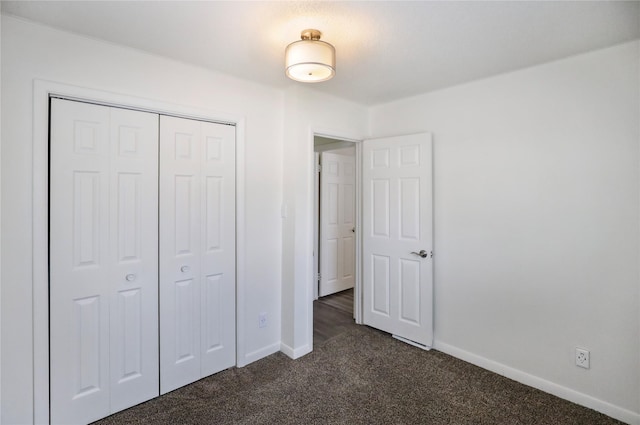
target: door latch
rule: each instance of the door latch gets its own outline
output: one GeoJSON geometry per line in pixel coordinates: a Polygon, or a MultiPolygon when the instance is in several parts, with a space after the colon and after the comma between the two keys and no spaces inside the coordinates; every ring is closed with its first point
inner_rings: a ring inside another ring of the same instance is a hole
{"type": "Polygon", "coordinates": [[[423,258],[427,258],[429,255],[430,254],[426,252],[428,251],[422,250],[419,252],[411,252],[411,254],[414,254],[419,256],[423,258]]]}

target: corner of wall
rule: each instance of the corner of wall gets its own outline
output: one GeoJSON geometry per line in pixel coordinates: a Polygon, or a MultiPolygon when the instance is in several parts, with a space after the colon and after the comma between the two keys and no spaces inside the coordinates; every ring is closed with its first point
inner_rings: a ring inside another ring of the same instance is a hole
{"type": "Polygon", "coordinates": [[[285,89],[283,98],[282,133],[282,173],[281,177],[283,189],[281,213],[283,223],[282,228],[281,293],[281,344],[286,347],[294,345],[293,313],[294,293],[294,258],[295,248],[294,244],[295,238],[295,223],[294,192],[291,182],[293,178],[291,167],[287,165],[294,161],[295,156],[292,151],[295,146],[294,142],[297,123],[297,90],[295,85],[285,89]]]}
{"type": "Polygon", "coordinates": [[[437,350],[482,368],[529,386],[572,402],[595,410],[611,417],[629,424],[640,425],[640,413],[631,411],[588,395],[562,385],[555,383],[487,358],[478,355],[448,344],[434,340],[434,348],[437,350]]]}
{"type": "Polygon", "coordinates": [[[313,235],[312,227],[313,199],[311,192],[313,184],[313,132],[326,132],[326,134],[358,141],[368,130],[367,109],[363,106],[347,100],[324,94],[299,84],[293,84],[285,90],[283,160],[283,184],[284,188],[283,205],[283,219],[282,326],[281,351],[291,357],[296,358],[312,351],[313,325],[312,253],[313,235]]]}
{"type": "Polygon", "coordinates": [[[281,352],[289,357],[294,360],[299,358],[311,352],[312,350],[311,346],[308,344],[297,348],[293,348],[283,343],[282,342],[280,349],[281,352]]]}
{"type": "Polygon", "coordinates": [[[263,358],[280,351],[281,343],[274,343],[249,353],[246,353],[238,362],[238,367],[243,367],[248,365],[263,358]]]}

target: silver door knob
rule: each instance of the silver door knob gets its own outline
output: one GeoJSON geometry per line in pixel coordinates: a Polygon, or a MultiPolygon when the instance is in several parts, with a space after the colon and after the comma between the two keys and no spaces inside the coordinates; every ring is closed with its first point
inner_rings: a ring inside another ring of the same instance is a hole
{"type": "Polygon", "coordinates": [[[423,258],[427,258],[428,257],[428,253],[424,250],[419,251],[421,252],[411,252],[411,254],[414,254],[419,256],[423,258]]]}
{"type": "Polygon", "coordinates": [[[190,271],[190,267],[186,265],[185,265],[181,267],[180,270],[183,273],[189,272],[190,271]]]}
{"type": "Polygon", "coordinates": [[[126,281],[131,282],[135,280],[136,279],[136,275],[134,274],[127,274],[125,277],[126,281]]]}

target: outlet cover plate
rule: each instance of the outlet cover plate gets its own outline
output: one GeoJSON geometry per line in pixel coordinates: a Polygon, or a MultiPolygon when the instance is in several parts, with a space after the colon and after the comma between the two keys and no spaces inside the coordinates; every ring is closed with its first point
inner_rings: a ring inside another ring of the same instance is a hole
{"type": "Polygon", "coordinates": [[[588,350],[580,348],[576,348],[575,353],[575,360],[576,366],[588,369],[590,368],[590,353],[588,350]]]}

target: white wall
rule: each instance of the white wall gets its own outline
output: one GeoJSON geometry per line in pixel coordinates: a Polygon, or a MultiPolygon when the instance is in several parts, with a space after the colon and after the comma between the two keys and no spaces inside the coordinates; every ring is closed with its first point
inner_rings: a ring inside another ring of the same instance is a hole
{"type": "Polygon", "coordinates": [[[378,136],[427,131],[434,133],[435,335],[437,348],[631,422],[640,423],[639,234],[639,118],[640,44],[635,42],[528,69],[371,108],[371,134],[378,136]],[[574,347],[591,349],[591,370],[574,366],[574,347]]]}
{"type": "Polygon", "coordinates": [[[365,137],[367,126],[367,109],[361,105],[319,93],[296,84],[285,92],[285,109],[283,189],[287,215],[283,223],[282,300],[282,351],[291,357],[296,358],[309,352],[312,347],[313,257],[313,134],[324,134],[336,138],[361,140],[365,137]]]}
{"type": "Polygon", "coordinates": [[[326,151],[324,152],[329,152],[333,154],[349,156],[355,156],[356,152],[355,151],[355,146],[353,146],[349,147],[326,151]]]}
{"type": "MultiPolygon", "coordinates": [[[[2,21],[0,18],[0,80],[1,82],[2,56],[2,21]]],[[[1,374],[2,366],[2,358],[1,354],[2,350],[2,336],[0,331],[0,383],[2,382],[2,372],[1,374]]],[[[0,86],[0,148],[2,145],[2,139],[1,135],[2,131],[1,118],[1,101],[2,97],[1,92],[1,83],[0,86]]],[[[2,171],[1,162],[1,148],[0,151],[0,224],[1,222],[1,169],[2,171]]],[[[0,293],[0,330],[2,329],[2,323],[1,319],[2,315],[1,290],[0,293]]],[[[1,263],[1,231],[0,234],[0,283],[1,281],[1,272],[2,268],[1,263]]],[[[0,385],[0,406],[2,406],[2,386],[0,385]]],[[[2,415],[0,411],[0,425],[2,422],[2,415]]],[[[0,286],[1,289],[1,283],[0,286]]]]}
{"type": "Polygon", "coordinates": [[[32,422],[33,393],[32,382],[32,232],[32,119],[33,79],[42,79],[164,102],[217,111],[225,115],[237,115],[245,118],[245,169],[246,287],[243,323],[247,331],[243,343],[247,362],[280,348],[281,276],[281,247],[282,227],[280,213],[282,194],[282,147],[283,95],[280,91],[129,49],[84,38],[3,16],[2,23],[2,172],[2,296],[2,421],[8,424],[32,422]],[[258,315],[265,311],[270,319],[267,328],[258,329],[258,315]]]}

